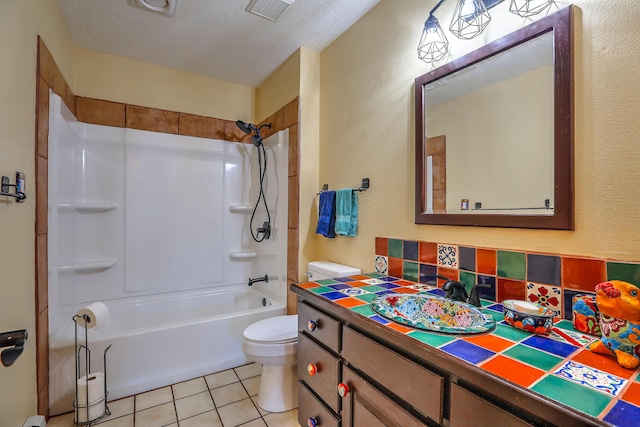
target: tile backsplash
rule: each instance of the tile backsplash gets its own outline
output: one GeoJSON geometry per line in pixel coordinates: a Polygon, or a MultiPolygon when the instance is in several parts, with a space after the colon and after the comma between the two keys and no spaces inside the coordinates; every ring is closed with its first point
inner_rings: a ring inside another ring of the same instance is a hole
{"type": "Polygon", "coordinates": [[[573,295],[582,294],[593,294],[596,284],[608,280],[623,280],[640,286],[640,263],[624,262],[612,260],[518,251],[506,249],[492,249],[424,241],[407,240],[384,237],[375,237],[375,270],[379,273],[420,283],[441,285],[445,282],[435,276],[440,275],[462,282],[469,291],[475,283],[489,285],[480,289],[480,296],[485,299],[501,302],[506,299],[525,299],[549,307],[560,316],[570,320],[573,295]]]}

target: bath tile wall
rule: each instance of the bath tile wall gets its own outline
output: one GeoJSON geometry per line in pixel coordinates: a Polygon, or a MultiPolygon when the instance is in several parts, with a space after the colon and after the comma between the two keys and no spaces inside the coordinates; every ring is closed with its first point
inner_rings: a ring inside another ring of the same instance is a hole
{"type": "Polygon", "coordinates": [[[559,317],[571,319],[572,296],[579,294],[593,294],[595,285],[606,280],[623,280],[640,286],[640,263],[625,262],[612,260],[518,251],[506,249],[493,249],[470,246],[461,246],[443,243],[375,237],[375,270],[380,273],[421,283],[443,285],[445,280],[435,278],[438,274],[463,283],[468,291],[476,283],[488,285],[480,290],[480,297],[499,302],[508,299],[524,299],[544,305],[554,310],[559,317]]]}

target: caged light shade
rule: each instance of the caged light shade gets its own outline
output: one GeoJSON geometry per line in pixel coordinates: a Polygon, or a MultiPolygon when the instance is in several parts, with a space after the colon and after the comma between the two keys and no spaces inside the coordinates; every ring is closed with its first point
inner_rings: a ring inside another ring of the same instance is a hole
{"type": "Polygon", "coordinates": [[[509,7],[509,11],[522,17],[529,17],[537,14],[542,12],[553,4],[555,0],[511,0],[510,9],[509,7]]]}
{"type": "Polygon", "coordinates": [[[418,54],[420,59],[428,63],[433,63],[438,61],[445,57],[448,53],[448,49],[449,43],[436,17],[431,13],[427,20],[426,20],[418,48],[418,54]]]}
{"type": "Polygon", "coordinates": [[[487,26],[491,20],[491,18],[482,0],[458,0],[449,29],[457,37],[461,39],[471,39],[479,35],[487,26]]]}

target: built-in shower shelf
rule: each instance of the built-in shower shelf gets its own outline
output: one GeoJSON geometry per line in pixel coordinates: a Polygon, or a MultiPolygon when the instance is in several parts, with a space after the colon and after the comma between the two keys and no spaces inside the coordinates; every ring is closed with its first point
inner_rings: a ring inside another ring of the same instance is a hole
{"type": "Polygon", "coordinates": [[[253,206],[249,205],[244,205],[232,204],[228,206],[230,213],[235,213],[244,214],[252,212],[253,208],[253,206]]]}
{"type": "Polygon", "coordinates": [[[106,258],[104,259],[97,259],[85,260],[79,261],[72,265],[66,265],[58,267],[58,272],[93,273],[103,271],[113,267],[117,264],[118,258],[106,258]]]}
{"type": "Polygon", "coordinates": [[[229,254],[229,258],[232,260],[242,261],[247,260],[252,260],[256,258],[258,254],[256,252],[244,251],[230,251],[229,254]]]}
{"type": "Polygon", "coordinates": [[[57,207],[62,210],[70,209],[68,210],[74,209],[79,212],[90,213],[95,212],[95,213],[108,211],[113,210],[118,208],[119,204],[116,202],[75,202],[73,203],[60,203],[57,207]]]}

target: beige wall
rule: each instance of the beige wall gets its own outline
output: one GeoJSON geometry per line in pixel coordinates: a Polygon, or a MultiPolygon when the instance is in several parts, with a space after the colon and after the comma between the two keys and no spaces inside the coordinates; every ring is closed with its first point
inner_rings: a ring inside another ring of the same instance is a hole
{"type": "MultiPolygon", "coordinates": [[[[638,190],[640,155],[637,145],[640,123],[635,117],[640,85],[637,74],[640,55],[640,38],[637,33],[640,22],[640,11],[635,0],[619,0],[604,2],[580,0],[573,1],[581,10],[576,17],[575,40],[575,131],[576,231],[553,231],[418,225],[414,225],[414,78],[432,69],[417,58],[416,50],[422,26],[436,0],[383,0],[378,5],[321,54],[320,165],[320,180],[335,188],[355,186],[365,175],[371,178],[371,189],[360,194],[359,235],[354,238],[319,239],[319,254],[322,258],[354,265],[368,271],[373,270],[374,238],[379,235],[468,245],[614,258],[619,260],[640,261],[640,231],[638,190]]],[[[441,22],[448,23],[452,14],[445,9],[441,22]]],[[[559,7],[567,6],[569,2],[557,1],[559,7]]],[[[489,26],[501,25],[496,18],[489,26]]]]}
{"type": "Polygon", "coordinates": [[[319,144],[320,68],[320,53],[305,48],[301,48],[286,61],[256,90],[256,121],[260,122],[293,99],[299,96],[299,159],[300,163],[299,178],[299,225],[298,266],[299,280],[305,280],[307,262],[317,260],[317,238],[314,234],[317,212],[314,195],[320,188],[318,177],[319,169],[318,157],[319,153],[319,144]]]}
{"type": "Polygon", "coordinates": [[[23,355],[10,367],[0,367],[0,412],[3,426],[22,426],[27,417],[36,414],[36,393],[34,269],[35,173],[35,103],[37,34],[41,35],[56,58],[59,67],[69,82],[72,83],[72,44],[56,2],[39,0],[2,1],[0,7],[0,57],[3,65],[0,69],[0,96],[3,101],[0,107],[0,174],[9,176],[13,184],[16,170],[26,173],[27,200],[21,204],[15,203],[15,199],[0,197],[0,305],[0,332],[26,328],[30,336],[23,355]]]}
{"type": "Polygon", "coordinates": [[[256,89],[254,117],[254,122],[260,122],[272,114],[292,100],[298,97],[300,89],[300,68],[301,50],[299,49],[292,55],[270,76],[256,89]]]}
{"type": "Polygon", "coordinates": [[[299,248],[299,280],[306,281],[307,263],[318,259],[315,229],[317,214],[316,200],[315,195],[321,187],[319,176],[320,123],[319,119],[320,99],[320,54],[307,49],[301,49],[300,82],[300,106],[301,116],[299,125],[300,129],[300,174],[299,207],[300,211],[299,220],[300,239],[299,248]]]}
{"type": "Polygon", "coordinates": [[[75,95],[119,102],[230,120],[253,121],[254,88],[223,81],[186,72],[76,47],[75,52],[75,83],[74,87],[75,95]]]}

